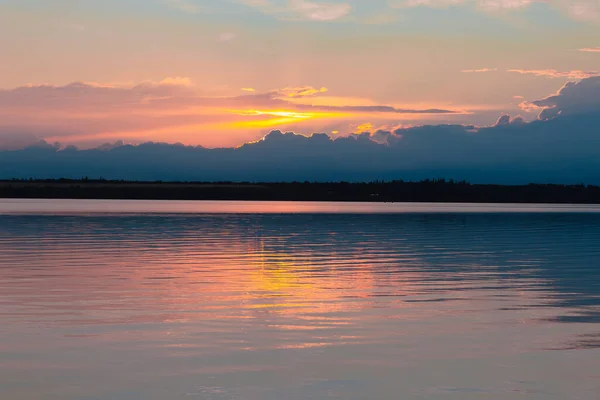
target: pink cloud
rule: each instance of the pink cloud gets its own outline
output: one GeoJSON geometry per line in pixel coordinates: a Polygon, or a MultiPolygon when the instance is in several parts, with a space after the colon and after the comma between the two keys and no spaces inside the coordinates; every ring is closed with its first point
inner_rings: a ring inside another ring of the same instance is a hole
{"type": "Polygon", "coordinates": [[[3,136],[2,142],[19,143],[24,141],[13,136],[26,137],[29,143],[43,138],[69,143],[95,142],[121,139],[134,141],[147,140],[165,140],[171,142],[178,141],[209,146],[232,145],[254,138],[266,129],[315,124],[326,125],[325,120],[335,121],[360,120],[367,117],[376,120],[395,120],[403,116],[453,114],[453,110],[418,108],[399,108],[384,104],[370,103],[358,104],[352,100],[345,103],[343,97],[337,97],[330,104],[324,96],[322,104],[312,104],[315,99],[327,92],[327,88],[301,87],[289,87],[259,94],[246,88],[245,93],[238,96],[219,97],[207,94],[195,86],[188,78],[175,77],[156,82],[149,82],[125,87],[77,82],[63,86],[35,85],[0,91],[0,132],[3,136]]]}
{"type": "Polygon", "coordinates": [[[531,70],[521,69],[509,69],[508,72],[518,73],[526,75],[532,75],[540,77],[555,78],[582,79],[589,78],[587,77],[595,76],[600,74],[600,72],[596,71],[583,71],[579,70],[565,71],[559,71],[552,69],[531,70]]]}
{"type": "Polygon", "coordinates": [[[461,71],[461,72],[466,73],[483,73],[496,71],[499,69],[495,68],[482,68],[480,69],[466,69],[461,71]]]}

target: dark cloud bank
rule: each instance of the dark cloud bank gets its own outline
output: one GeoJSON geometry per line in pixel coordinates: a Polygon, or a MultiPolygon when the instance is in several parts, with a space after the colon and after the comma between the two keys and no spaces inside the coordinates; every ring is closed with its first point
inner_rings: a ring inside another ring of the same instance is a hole
{"type": "Polygon", "coordinates": [[[523,105],[542,108],[539,119],[528,124],[520,118],[501,117],[495,126],[482,128],[460,125],[437,125],[398,130],[394,132],[381,131],[334,139],[324,134],[315,134],[309,137],[276,131],[270,133],[263,140],[236,148],[219,149],[152,143],[135,146],[117,144],[90,150],[65,149],[61,150],[44,142],[19,150],[0,152],[0,178],[79,178],[85,176],[96,178],[140,180],[253,181],[353,181],[383,179],[418,180],[428,178],[448,178],[488,183],[577,183],[600,184],[600,76],[565,85],[557,95],[523,105]]]}

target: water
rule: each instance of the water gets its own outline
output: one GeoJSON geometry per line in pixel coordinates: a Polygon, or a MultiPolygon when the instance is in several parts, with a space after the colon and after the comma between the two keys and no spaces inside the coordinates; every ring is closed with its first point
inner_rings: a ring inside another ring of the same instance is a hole
{"type": "Polygon", "coordinates": [[[541,206],[398,205],[278,203],[241,203],[33,201],[1,200],[0,205],[0,399],[286,400],[323,399],[381,400],[412,399],[597,399],[600,389],[600,215],[593,207],[541,206]]]}

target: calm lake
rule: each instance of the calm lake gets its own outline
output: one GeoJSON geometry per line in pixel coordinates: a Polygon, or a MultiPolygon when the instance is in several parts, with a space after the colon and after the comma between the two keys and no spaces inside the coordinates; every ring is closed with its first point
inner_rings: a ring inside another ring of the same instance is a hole
{"type": "Polygon", "coordinates": [[[291,400],[324,399],[376,400],[419,399],[524,399],[597,400],[600,389],[600,207],[557,205],[389,204],[344,203],[190,202],[38,200],[0,200],[0,400],[117,400],[291,400]]]}

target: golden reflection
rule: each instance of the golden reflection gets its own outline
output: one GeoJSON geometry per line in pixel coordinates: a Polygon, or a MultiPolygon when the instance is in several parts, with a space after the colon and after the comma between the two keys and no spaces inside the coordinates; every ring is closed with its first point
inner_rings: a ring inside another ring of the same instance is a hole
{"type": "MultiPolygon", "coordinates": [[[[166,329],[155,340],[179,340],[186,346],[190,325],[207,335],[218,335],[222,331],[227,332],[232,323],[269,331],[277,339],[272,343],[255,343],[245,338],[238,344],[228,344],[239,349],[254,350],[261,348],[304,348],[335,345],[361,341],[361,332],[348,330],[367,322],[355,316],[376,308],[381,288],[392,286],[392,275],[382,274],[377,262],[382,260],[381,255],[369,254],[368,243],[355,242],[338,247],[334,245],[340,236],[321,231],[322,237],[297,239],[295,235],[309,235],[310,231],[262,232],[265,227],[242,228],[215,221],[208,222],[204,225],[192,224],[188,231],[161,225],[161,235],[155,233],[150,219],[143,232],[132,241],[126,236],[107,237],[92,247],[86,246],[86,238],[95,236],[95,223],[73,227],[73,239],[47,237],[40,243],[43,248],[52,250],[36,261],[51,266],[68,292],[69,301],[62,304],[62,313],[81,313],[82,318],[72,324],[87,326],[158,323],[166,324],[166,329]],[[95,259],[101,268],[80,268],[81,263],[88,263],[95,259]],[[110,299],[103,295],[108,287],[111,293],[110,299]]],[[[399,284],[395,273],[395,296],[415,292],[419,273],[405,272],[399,284]]],[[[54,294],[41,279],[35,301],[52,301],[54,294]]],[[[400,297],[396,297],[404,311],[416,306],[402,303],[400,297]]],[[[117,335],[104,340],[118,340],[124,336],[117,335]]]]}

